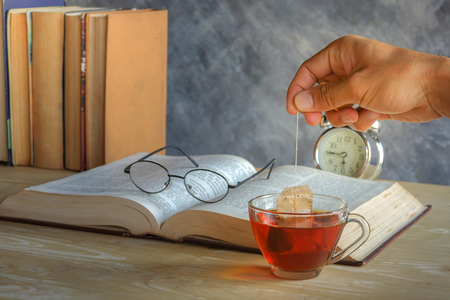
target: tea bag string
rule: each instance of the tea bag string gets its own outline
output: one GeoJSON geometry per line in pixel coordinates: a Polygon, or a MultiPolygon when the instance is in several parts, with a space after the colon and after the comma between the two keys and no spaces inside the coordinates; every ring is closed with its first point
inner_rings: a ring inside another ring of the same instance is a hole
{"type": "Polygon", "coordinates": [[[296,137],[295,154],[295,170],[294,187],[298,186],[297,185],[297,165],[298,147],[298,136],[299,118],[299,114],[297,111],[296,118],[296,137]]]}

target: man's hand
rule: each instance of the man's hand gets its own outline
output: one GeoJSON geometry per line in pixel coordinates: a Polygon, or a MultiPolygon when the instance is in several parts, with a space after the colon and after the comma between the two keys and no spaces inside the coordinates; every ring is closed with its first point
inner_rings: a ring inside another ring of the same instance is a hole
{"type": "Polygon", "coordinates": [[[413,51],[357,36],[345,36],[335,41],[302,64],[287,90],[287,110],[290,114],[303,113],[307,123],[314,126],[318,124],[324,111],[328,120],[336,127],[348,125],[357,130],[366,131],[377,119],[382,120],[390,119],[409,122],[425,122],[445,116],[450,117],[450,62],[448,58],[413,51]]]}

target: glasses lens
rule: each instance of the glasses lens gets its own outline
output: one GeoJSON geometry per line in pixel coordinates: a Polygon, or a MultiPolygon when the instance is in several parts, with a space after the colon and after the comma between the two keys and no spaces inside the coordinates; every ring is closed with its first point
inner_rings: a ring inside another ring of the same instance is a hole
{"type": "Polygon", "coordinates": [[[228,191],[228,183],[226,179],[222,176],[213,172],[208,171],[204,170],[194,170],[185,175],[185,182],[186,188],[190,194],[200,201],[207,202],[216,202],[224,198],[228,191]]]}
{"type": "Polygon", "coordinates": [[[137,162],[131,166],[129,174],[133,183],[141,189],[147,192],[151,193],[155,193],[164,190],[170,182],[170,179],[166,170],[157,164],[150,162],[137,162]]]}

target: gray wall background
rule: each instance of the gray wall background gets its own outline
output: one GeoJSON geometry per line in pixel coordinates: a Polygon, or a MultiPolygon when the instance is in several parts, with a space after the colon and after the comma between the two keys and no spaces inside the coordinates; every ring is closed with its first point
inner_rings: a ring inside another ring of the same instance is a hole
{"type": "MultiPolygon", "coordinates": [[[[167,143],[179,145],[192,155],[223,153],[241,155],[257,166],[264,166],[272,157],[277,159],[276,165],[294,164],[296,117],[288,114],[285,109],[285,93],[292,78],[302,62],[339,37],[349,34],[355,34],[403,47],[428,53],[450,56],[450,1],[366,0],[330,1],[284,0],[191,0],[143,1],[67,0],[67,5],[137,8],[148,8],[169,9],[167,143]]],[[[450,119],[440,119],[429,123],[417,124],[383,121],[380,136],[385,149],[385,166],[380,178],[386,179],[450,185],[450,119]]],[[[299,130],[299,164],[313,167],[313,148],[316,140],[322,131],[319,127],[310,127],[301,118],[299,130]]]]}

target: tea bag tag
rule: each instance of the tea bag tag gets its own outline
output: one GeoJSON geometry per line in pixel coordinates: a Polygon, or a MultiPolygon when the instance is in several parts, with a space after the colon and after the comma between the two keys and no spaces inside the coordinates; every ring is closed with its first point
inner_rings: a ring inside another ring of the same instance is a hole
{"type": "Polygon", "coordinates": [[[308,213],[312,212],[312,203],[313,193],[307,184],[302,186],[286,187],[281,193],[277,199],[277,212],[298,213],[308,213]]]}

